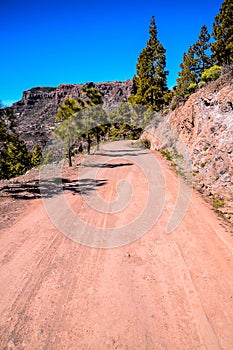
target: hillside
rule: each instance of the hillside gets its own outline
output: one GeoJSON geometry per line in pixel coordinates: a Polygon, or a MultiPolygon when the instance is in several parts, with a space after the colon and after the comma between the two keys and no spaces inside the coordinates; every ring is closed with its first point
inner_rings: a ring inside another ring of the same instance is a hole
{"type": "MultiPolygon", "coordinates": [[[[55,116],[58,110],[59,105],[66,99],[71,97],[73,98],[84,97],[81,90],[82,90],[83,84],[62,84],[55,88],[45,87],[38,87],[25,91],[21,100],[13,104],[13,108],[17,118],[18,126],[17,131],[22,139],[23,139],[31,149],[36,143],[43,147],[50,136],[55,124],[55,116]]],[[[93,84],[95,83],[88,83],[89,88],[96,86],[103,98],[104,106],[107,110],[112,106],[120,102],[127,102],[128,98],[132,92],[132,83],[129,79],[124,82],[117,81],[113,82],[108,82],[93,84]]]]}
{"type": "Polygon", "coordinates": [[[195,93],[191,95],[187,101],[177,107],[174,111],[170,111],[164,118],[161,124],[156,128],[152,125],[147,128],[143,134],[143,138],[150,139],[152,150],[168,150],[172,152],[175,148],[180,154],[187,152],[192,164],[192,180],[196,188],[201,192],[207,195],[211,200],[215,200],[215,207],[222,207],[222,210],[229,219],[232,215],[233,189],[233,83],[232,72],[222,76],[217,80],[210,83],[195,93]]]}

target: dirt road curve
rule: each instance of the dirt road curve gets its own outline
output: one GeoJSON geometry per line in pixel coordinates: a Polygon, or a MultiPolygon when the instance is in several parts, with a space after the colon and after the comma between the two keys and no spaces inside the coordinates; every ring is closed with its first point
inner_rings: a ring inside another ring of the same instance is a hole
{"type": "MultiPolygon", "coordinates": [[[[91,231],[86,229],[87,225],[104,229],[101,234],[119,226],[123,229],[138,218],[148,202],[148,174],[139,167],[136,159],[141,159],[150,171],[149,152],[128,148],[124,142],[105,148],[104,153],[87,157],[82,165],[74,170],[70,178],[66,179],[65,198],[73,215],[83,220],[83,229],[72,240],[53,225],[46,211],[42,199],[33,199],[14,223],[0,232],[0,349],[52,350],[56,349],[83,350],[103,350],[107,349],[132,350],[160,350],[233,349],[233,254],[232,233],[200,197],[198,193],[193,193],[188,211],[179,226],[170,234],[166,233],[166,228],[177,199],[178,179],[160,155],[150,153],[157,163],[163,176],[154,174],[158,193],[154,208],[158,205],[163,209],[156,211],[158,218],[147,233],[136,239],[139,233],[135,225],[135,235],[130,236],[131,243],[110,249],[97,248],[101,245],[101,238],[93,237],[95,248],[76,242],[82,238],[87,245],[92,241],[91,231]],[[121,211],[115,209],[109,214],[89,207],[96,194],[110,207],[118,202],[117,183],[126,178],[132,187],[125,185],[131,199],[121,211]],[[83,171],[83,177],[77,182],[77,171],[83,171]],[[93,168],[96,170],[96,179],[92,179],[93,168]],[[166,194],[164,204],[159,196],[166,194]]],[[[48,203],[54,203],[54,210],[60,211],[61,226],[66,220],[62,207],[58,207],[60,195],[48,198],[48,203]]],[[[115,238],[104,237],[105,244],[116,245],[115,238]]],[[[67,221],[62,229],[68,229],[72,222],[67,221]]],[[[140,230],[146,230],[144,223],[139,222],[140,230]]],[[[122,240],[124,234],[117,232],[122,240]]]]}

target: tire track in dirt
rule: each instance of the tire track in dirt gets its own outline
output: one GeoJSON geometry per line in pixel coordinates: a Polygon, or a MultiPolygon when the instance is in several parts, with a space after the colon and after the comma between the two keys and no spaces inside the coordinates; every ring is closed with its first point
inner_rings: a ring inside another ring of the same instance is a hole
{"type": "Polygon", "coordinates": [[[30,279],[29,277],[24,284],[22,289],[19,293],[14,301],[11,306],[9,312],[10,315],[15,315],[16,319],[11,324],[10,328],[8,324],[6,328],[2,327],[1,331],[3,334],[9,333],[11,338],[13,338],[17,341],[23,340],[18,337],[23,328],[27,328],[27,323],[30,319],[26,316],[29,307],[31,303],[35,297],[42,283],[45,276],[45,272],[42,266],[50,266],[53,258],[48,252],[52,246],[54,254],[58,248],[62,243],[64,239],[59,233],[56,233],[49,246],[45,253],[42,255],[33,267],[33,269],[36,273],[30,275],[30,279]]]}
{"type": "Polygon", "coordinates": [[[175,256],[176,264],[173,265],[174,273],[175,276],[180,279],[180,283],[183,287],[185,292],[187,301],[189,302],[192,313],[195,320],[195,326],[200,339],[200,343],[204,348],[209,349],[219,349],[220,347],[215,330],[214,330],[202,305],[197,291],[192,279],[190,272],[182,255],[181,251],[175,243],[174,244],[175,256]],[[179,268],[176,267],[179,266],[179,268]]]}

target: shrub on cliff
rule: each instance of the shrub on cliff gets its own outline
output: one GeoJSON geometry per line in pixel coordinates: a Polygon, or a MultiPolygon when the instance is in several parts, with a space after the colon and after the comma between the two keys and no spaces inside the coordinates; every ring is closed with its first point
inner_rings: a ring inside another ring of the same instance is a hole
{"type": "Polygon", "coordinates": [[[203,72],[201,76],[202,81],[206,83],[207,82],[215,80],[219,78],[221,74],[221,67],[217,65],[215,65],[211,67],[203,72]]]}

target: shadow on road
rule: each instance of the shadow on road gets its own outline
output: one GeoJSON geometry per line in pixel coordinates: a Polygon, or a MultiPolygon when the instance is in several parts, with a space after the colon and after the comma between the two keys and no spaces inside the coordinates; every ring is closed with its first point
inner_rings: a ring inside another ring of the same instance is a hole
{"type": "Polygon", "coordinates": [[[52,197],[58,194],[62,191],[69,191],[73,194],[87,194],[92,191],[96,190],[97,187],[103,186],[107,184],[107,180],[96,180],[87,178],[78,180],[71,180],[63,178],[54,178],[47,180],[34,180],[28,181],[24,183],[14,183],[10,185],[5,186],[0,189],[0,197],[10,197],[14,199],[21,199],[25,200],[38,199],[43,197],[48,198],[52,197]]]}
{"type": "Polygon", "coordinates": [[[137,153],[134,151],[133,150],[131,154],[129,150],[125,151],[112,151],[108,150],[107,152],[116,152],[116,154],[110,153],[97,153],[95,154],[99,156],[110,157],[119,157],[117,158],[130,156],[134,157],[145,154],[148,154],[148,152],[143,152],[137,153]],[[126,152],[124,153],[119,153],[121,152],[126,152]]]}
{"type": "Polygon", "coordinates": [[[127,166],[131,166],[134,164],[132,163],[121,163],[117,164],[105,163],[101,164],[103,163],[96,163],[94,164],[83,164],[83,167],[87,167],[100,168],[114,168],[127,166]]]}
{"type": "MultiPolygon", "coordinates": [[[[63,191],[69,191],[74,195],[82,193],[83,194],[88,195],[91,191],[95,191],[98,187],[103,186],[107,184],[107,180],[97,180],[90,178],[72,180],[65,178],[52,178],[43,180],[35,179],[22,182],[18,181],[12,182],[9,184],[0,187],[0,199],[5,197],[9,197],[17,200],[18,199],[25,200],[38,199],[43,197],[46,198],[50,198],[61,193],[63,189],[63,191]]],[[[106,150],[106,153],[100,152],[96,153],[96,155],[113,158],[117,158],[131,156],[137,156],[148,153],[140,149],[131,150],[127,149],[120,150],[106,150]]],[[[107,168],[111,169],[121,167],[131,166],[134,164],[130,162],[123,162],[121,163],[98,163],[82,164],[83,167],[102,168],[107,168]]]]}
{"type": "Polygon", "coordinates": [[[142,149],[137,148],[139,149],[135,149],[131,150],[129,149],[123,150],[125,149],[119,150],[120,149],[114,150],[107,150],[107,152],[116,153],[120,152],[129,153],[134,153],[138,151],[142,151],[142,149]]]}

